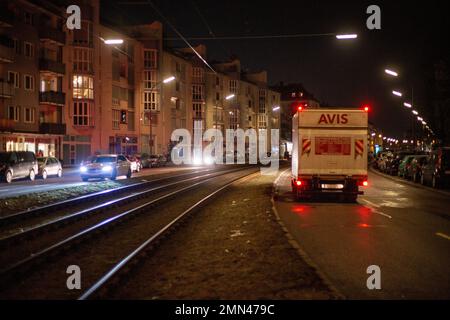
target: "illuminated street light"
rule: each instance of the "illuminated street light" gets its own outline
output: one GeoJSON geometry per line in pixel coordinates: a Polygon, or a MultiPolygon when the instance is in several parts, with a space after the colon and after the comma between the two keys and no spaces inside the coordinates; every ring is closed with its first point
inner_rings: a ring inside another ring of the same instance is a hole
{"type": "Polygon", "coordinates": [[[235,94],[231,94],[229,95],[224,99],[229,100],[235,97],[235,94]]]}
{"type": "Polygon", "coordinates": [[[412,105],[410,103],[404,102],[404,104],[403,105],[408,108],[412,108],[412,105]]]}
{"type": "Polygon", "coordinates": [[[397,96],[402,97],[402,93],[398,91],[393,90],[392,93],[397,96]]]}
{"type": "Polygon", "coordinates": [[[170,77],[163,80],[163,83],[166,84],[176,79],[175,78],[174,76],[170,76],[170,77]]]}
{"type": "Polygon", "coordinates": [[[339,35],[336,35],[336,37],[338,40],[342,40],[355,39],[358,37],[357,34],[343,34],[339,35]]]}
{"type": "Polygon", "coordinates": [[[277,106],[273,108],[273,111],[278,111],[280,108],[280,106],[277,106]]]}
{"type": "Polygon", "coordinates": [[[414,110],[411,112],[415,115],[418,115],[418,112],[415,110],[414,110]]]}
{"type": "Polygon", "coordinates": [[[423,118],[419,116],[416,118],[420,121],[423,121],[423,118]]]}
{"type": "Polygon", "coordinates": [[[398,73],[389,69],[385,69],[385,73],[395,77],[399,76],[398,75],[398,73]]]}
{"type": "Polygon", "coordinates": [[[103,39],[104,43],[108,45],[110,45],[123,44],[124,40],[122,39],[103,39]]]}

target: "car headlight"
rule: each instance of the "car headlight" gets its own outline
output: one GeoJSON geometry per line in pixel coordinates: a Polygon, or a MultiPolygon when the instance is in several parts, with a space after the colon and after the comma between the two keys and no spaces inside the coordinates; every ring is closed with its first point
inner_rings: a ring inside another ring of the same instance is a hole
{"type": "Polygon", "coordinates": [[[81,166],[80,168],[80,172],[83,173],[87,172],[87,168],[85,166],[81,166]]]}
{"type": "Polygon", "coordinates": [[[111,172],[112,171],[112,167],[108,165],[107,166],[103,166],[102,169],[103,172],[111,172]]]}

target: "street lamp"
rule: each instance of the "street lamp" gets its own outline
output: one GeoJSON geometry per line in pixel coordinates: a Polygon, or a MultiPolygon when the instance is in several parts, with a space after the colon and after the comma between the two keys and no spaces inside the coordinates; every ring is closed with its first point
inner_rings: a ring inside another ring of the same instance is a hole
{"type": "Polygon", "coordinates": [[[392,93],[397,96],[400,97],[402,97],[402,93],[398,91],[394,90],[393,89],[392,93]]]}
{"type": "Polygon", "coordinates": [[[171,76],[163,80],[163,83],[166,84],[173,81],[174,79],[175,81],[175,76],[171,76]]]}
{"type": "Polygon", "coordinates": [[[122,39],[102,39],[105,44],[108,45],[112,45],[123,44],[124,40],[122,39]]]}
{"type": "Polygon", "coordinates": [[[226,97],[225,99],[227,100],[230,100],[234,98],[235,96],[235,94],[231,94],[227,96],[226,97]]]}
{"type": "Polygon", "coordinates": [[[397,77],[398,75],[398,73],[394,71],[389,69],[385,69],[385,73],[392,76],[397,77]]]}
{"type": "Polygon", "coordinates": [[[404,104],[403,105],[408,108],[412,108],[412,105],[410,103],[404,102],[404,104]]]}
{"type": "Polygon", "coordinates": [[[340,34],[335,37],[339,40],[344,40],[355,39],[359,36],[356,34],[340,34]]]}
{"type": "Polygon", "coordinates": [[[415,115],[418,115],[418,112],[415,110],[414,110],[411,112],[415,115]]]}

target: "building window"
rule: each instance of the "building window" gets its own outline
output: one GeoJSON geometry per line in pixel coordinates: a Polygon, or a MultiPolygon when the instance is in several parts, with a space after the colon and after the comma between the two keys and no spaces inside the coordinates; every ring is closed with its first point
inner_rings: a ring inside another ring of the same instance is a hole
{"type": "Polygon", "coordinates": [[[258,115],[258,128],[261,129],[265,129],[267,126],[267,116],[265,114],[262,114],[258,115]]]}
{"type": "Polygon", "coordinates": [[[156,87],[157,79],[157,75],[156,70],[145,70],[144,73],[144,89],[152,89],[156,87]]]}
{"type": "Polygon", "coordinates": [[[198,83],[203,83],[204,81],[204,72],[203,68],[197,67],[193,67],[193,77],[192,81],[198,83]]]}
{"type": "Polygon", "coordinates": [[[25,47],[25,56],[28,58],[33,58],[34,56],[34,45],[32,43],[26,42],[24,43],[25,47]]]}
{"type": "Polygon", "coordinates": [[[127,124],[127,111],[125,110],[121,110],[120,113],[120,123],[123,124],[127,124]]]}
{"type": "Polygon", "coordinates": [[[24,107],[24,122],[27,123],[34,123],[35,121],[35,108],[30,108],[26,107],[25,109],[24,107]]]}
{"type": "Polygon", "coordinates": [[[24,23],[28,25],[34,25],[34,18],[32,13],[25,11],[24,14],[24,23]]]}
{"type": "Polygon", "coordinates": [[[192,88],[192,99],[195,100],[203,100],[203,86],[201,85],[193,85],[192,88]]]}
{"type": "Polygon", "coordinates": [[[117,110],[113,109],[112,112],[112,125],[113,129],[119,129],[120,127],[120,110],[117,110]]]}
{"type": "Polygon", "coordinates": [[[92,47],[93,43],[93,24],[90,22],[85,20],[81,22],[81,29],[75,29],[73,32],[73,43],[75,46],[78,45],[86,45],[90,47],[92,47]]]}
{"type": "Polygon", "coordinates": [[[235,109],[237,110],[230,111],[229,114],[229,128],[235,130],[239,128],[239,110],[235,109]]]}
{"type": "Polygon", "coordinates": [[[120,104],[120,87],[113,85],[112,88],[112,105],[115,106],[119,106],[120,104]]]}
{"type": "Polygon", "coordinates": [[[158,100],[159,96],[157,92],[151,91],[144,91],[143,95],[144,109],[145,110],[159,111],[159,105],[158,100]]]}
{"type": "Polygon", "coordinates": [[[216,86],[219,86],[220,84],[220,78],[216,76],[216,86]]]}
{"type": "Polygon", "coordinates": [[[13,45],[15,53],[16,54],[18,55],[21,54],[21,44],[20,40],[16,39],[13,39],[13,45]]]}
{"type": "Polygon", "coordinates": [[[262,89],[260,89],[259,94],[259,113],[265,113],[266,111],[266,90],[262,89]]]}
{"type": "Polygon", "coordinates": [[[157,63],[157,50],[155,49],[145,49],[144,52],[144,68],[149,69],[157,69],[158,64],[157,63]]]}
{"type": "Polygon", "coordinates": [[[230,80],[229,83],[229,89],[231,93],[237,94],[238,92],[238,81],[236,80],[230,80]]]}
{"type": "Polygon", "coordinates": [[[202,103],[193,103],[193,118],[196,119],[202,119],[203,117],[202,107],[202,103]]]}
{"type": "Polygon", "coordinates": [[[93,125],[92,116],[92,105],[88,102],[84,101],[80,101],[78,102],[74,102],[73,105],[73,122],[74,126],[89,126],[93,125]]]}
{"type": "Polygon", "coordinates": [[[91,49],[87,48],[74,48],[73,68],[74,72],[84,72],[89,73],[93,72],[93,52],[91,49]]]}
{"type": "Polygon", "coordinates": [[[30,75],[24,75],[24,86],[25,90],[32,91],[34,91],[35,85],[34,81],[34,77],[30,75]]]}
{"type": "Polygon", "coordinates": [[[220,101],[220,92],[216,92],[216,101],[220,101]]]}
{"type": "Polygon", "coordinates": [[[16,121],[14,122],[19,122],[20,118],[20,107],[18,106],[9,106],[8,111],[8,119],[11,120],[16,121]]]}
{"type": "Polygon", "coordinates": [[[73,75],[73,98],[76,99],[94,99],[93,81],[93,77],[77,75],[73,75]]]}
{"type": "Polygon", "coordinates": [[[13,84],[14,88],[19,88],[20,86],[20,80],[19,73],[11,71],[8,71],[8,82],[11,84],[13,84]]]}

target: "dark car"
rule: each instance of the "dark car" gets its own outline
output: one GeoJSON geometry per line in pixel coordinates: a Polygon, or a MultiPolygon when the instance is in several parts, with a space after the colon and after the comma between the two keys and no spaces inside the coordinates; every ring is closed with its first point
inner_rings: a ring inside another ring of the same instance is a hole
{"type": "Polygon", "coordinates": [[[435,188],[443,187],[444,186],[448,186],[450,181],[450,147],[441,147],[431,152],[429,157],[422,167],[421,183],[424,185],[430,185],[435,188]]]}
{"type": "Polygon", "coordinates": [[[412,160],[414,159],[414,155],[407,155],[409,156],[405,156],[398,166],[398,176],[406,178],[407,177],[407,173],[411,165],[412,160]]]}
{"type": "Polygon", "coordinates": [[[27,177],[33,181],[35,177],[38,172],[38,165],[37,160],[33,152],[23,151],[13,151],[11,152],[0,152],[0,176],[4,182],[11,183],[15,179],[23,178],[27,177]]]}
{"type": "Polygon", "coordinates": [[[407,173],[407,178],[409,178],[414,182],[419,182],[422,174],[422,167],[427,160],[428,156],[426,155],[417,155],[419,156],[415,156],[411,163],[411,165],[407,173]]]}
{"type": "Polygon", "coordinates": [[[394,156],[396,157],[392,157],[386,164],[386,167],[385,172],[389,174],[390,175],[394,175],[394,176],[398,175],[398,168],[400,163],[403,159],[403,157],[401,156],[394,156]]]}

